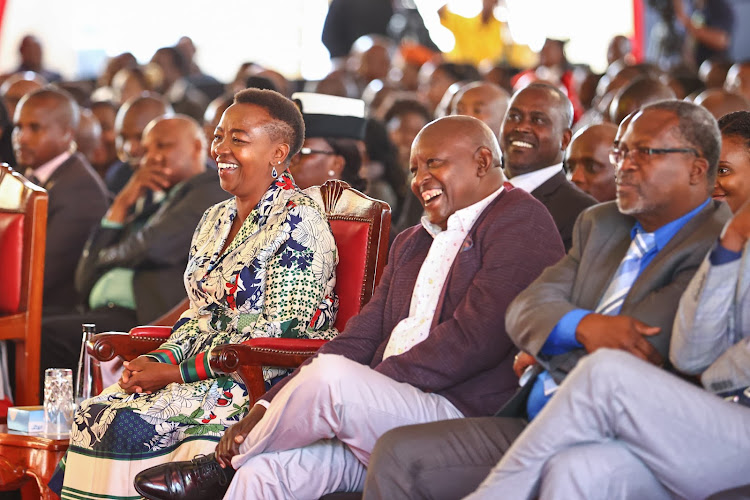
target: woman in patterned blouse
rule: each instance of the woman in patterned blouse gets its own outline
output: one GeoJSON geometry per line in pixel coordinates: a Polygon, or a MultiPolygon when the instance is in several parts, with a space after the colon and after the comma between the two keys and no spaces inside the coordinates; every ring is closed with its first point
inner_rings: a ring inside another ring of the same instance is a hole
{"type": "MultiPolygon", "coordinates": [[[[191,459],[198,454],[212,452],[225,429],[243,417],[249,408],[246,388],[232,378],[213,373],[207,358],[212,348],[220,344],[237,343],[256,337],[286,337],[331,338],[337,333],[333,327],[338,301],[334,292],[337,251],[328,222],[320,207],[297,187],[287,171],[291,158],[301,149],[304,139],[304,120],[295,104],[274,91],[250,89],[239,92],[217,126],[211,150],[217,164],[222,188],[235,197],[207,209],[194,234],[184,281],[191,305],[174,326],[170,338],[158,349],[126,364],[121,381],[98,396],[83,402],[75,415],[61,498],[140,498],[133,488],[133,477],[141,470],[165,462],[191,459]]],[[[285,373],[268,367],[263,372],[268,383],[285,373]]]]}

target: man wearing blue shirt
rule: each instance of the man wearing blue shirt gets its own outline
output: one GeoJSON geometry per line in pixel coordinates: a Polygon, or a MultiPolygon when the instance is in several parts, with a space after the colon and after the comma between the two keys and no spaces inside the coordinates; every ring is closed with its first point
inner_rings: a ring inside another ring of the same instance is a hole
{"type": "Polygon", "coordinates": [[[634,117],[611,156],[617,170],[617,201],[590,207],[579,216],[573,234],[573,246],[567,256],[549,268],[511,303],[506,314],[506,328],[514,343],[537,360],[529,369],[532,376],[523,392],[528,400],[510,406],[527,410],[508,418],[465,419],[398,429],[383,436],[374,450],[365,489],[367,498],[461,498],[474,490],[528,423],[555,393],[558,385],[583,357],[602,348],[622,350],[661,367],[667,358],[673,321],[680,297],[731,214],[727,206],[709,199],[716,175],[721,138],[715,121],[704,108],[680,101],[665,101],[645,107],[634,117]]]}

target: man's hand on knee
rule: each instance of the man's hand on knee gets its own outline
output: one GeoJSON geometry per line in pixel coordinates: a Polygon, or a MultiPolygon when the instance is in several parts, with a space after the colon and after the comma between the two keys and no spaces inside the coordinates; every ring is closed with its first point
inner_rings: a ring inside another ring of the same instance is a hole
{"type": "Polygon", "coordinates": [[[239,453],[239,447],[249,433],[261,419],[267,410],[264,406],[256,404],[245,417],[236,424],[228,428],[216,448],[215,455],[217,461],[223,468],[232,467],[231,462],[231,458],[239,453]]]}

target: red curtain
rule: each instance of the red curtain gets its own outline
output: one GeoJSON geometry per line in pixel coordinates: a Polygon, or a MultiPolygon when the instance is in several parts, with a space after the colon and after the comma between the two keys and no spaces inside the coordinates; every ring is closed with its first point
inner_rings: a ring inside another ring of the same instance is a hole
{"type": "Polygon", "coordinates": [[[635,57],[637,62],[643,62],[645,54],[645,49],[644,45],[645,41],[644,25],[645,21],[644,16],[644,9],[643,0],[633,0],[633,8],[634,30],[633,37],[631,41],[632,48],[632,52],[635,57]]]}
{"type": "Polygon", "coordinates": [[[2,31],[2,26],[5,9],[7,1],[8,0],[0,0],[0,34],[2,31]]]}

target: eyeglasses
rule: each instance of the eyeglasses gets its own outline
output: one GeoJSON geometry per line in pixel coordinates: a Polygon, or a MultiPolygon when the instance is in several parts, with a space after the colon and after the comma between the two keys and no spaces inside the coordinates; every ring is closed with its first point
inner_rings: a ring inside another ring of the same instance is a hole
{"type": "Polygon", "coordinates": [[[700,157],[698,151],[693,148],[656,148],[640,147],[629,149],[626,147],[613,147],[609,153],[610,162],[614,165],[619,166],[628,158],[635,163],[641,163],[648,162],[653,155],[662,155],[674,153],[693,153],[696,157],[700,157]]]}
{"type": "Polygon", "coordinates": [[[316,150],[306,147],[302,147],[304,148],[301,148],[299,154],[304,156],[309,155],[315,154],[332,155],[337,155],[339,154],[334,151],[316,150]]]}

